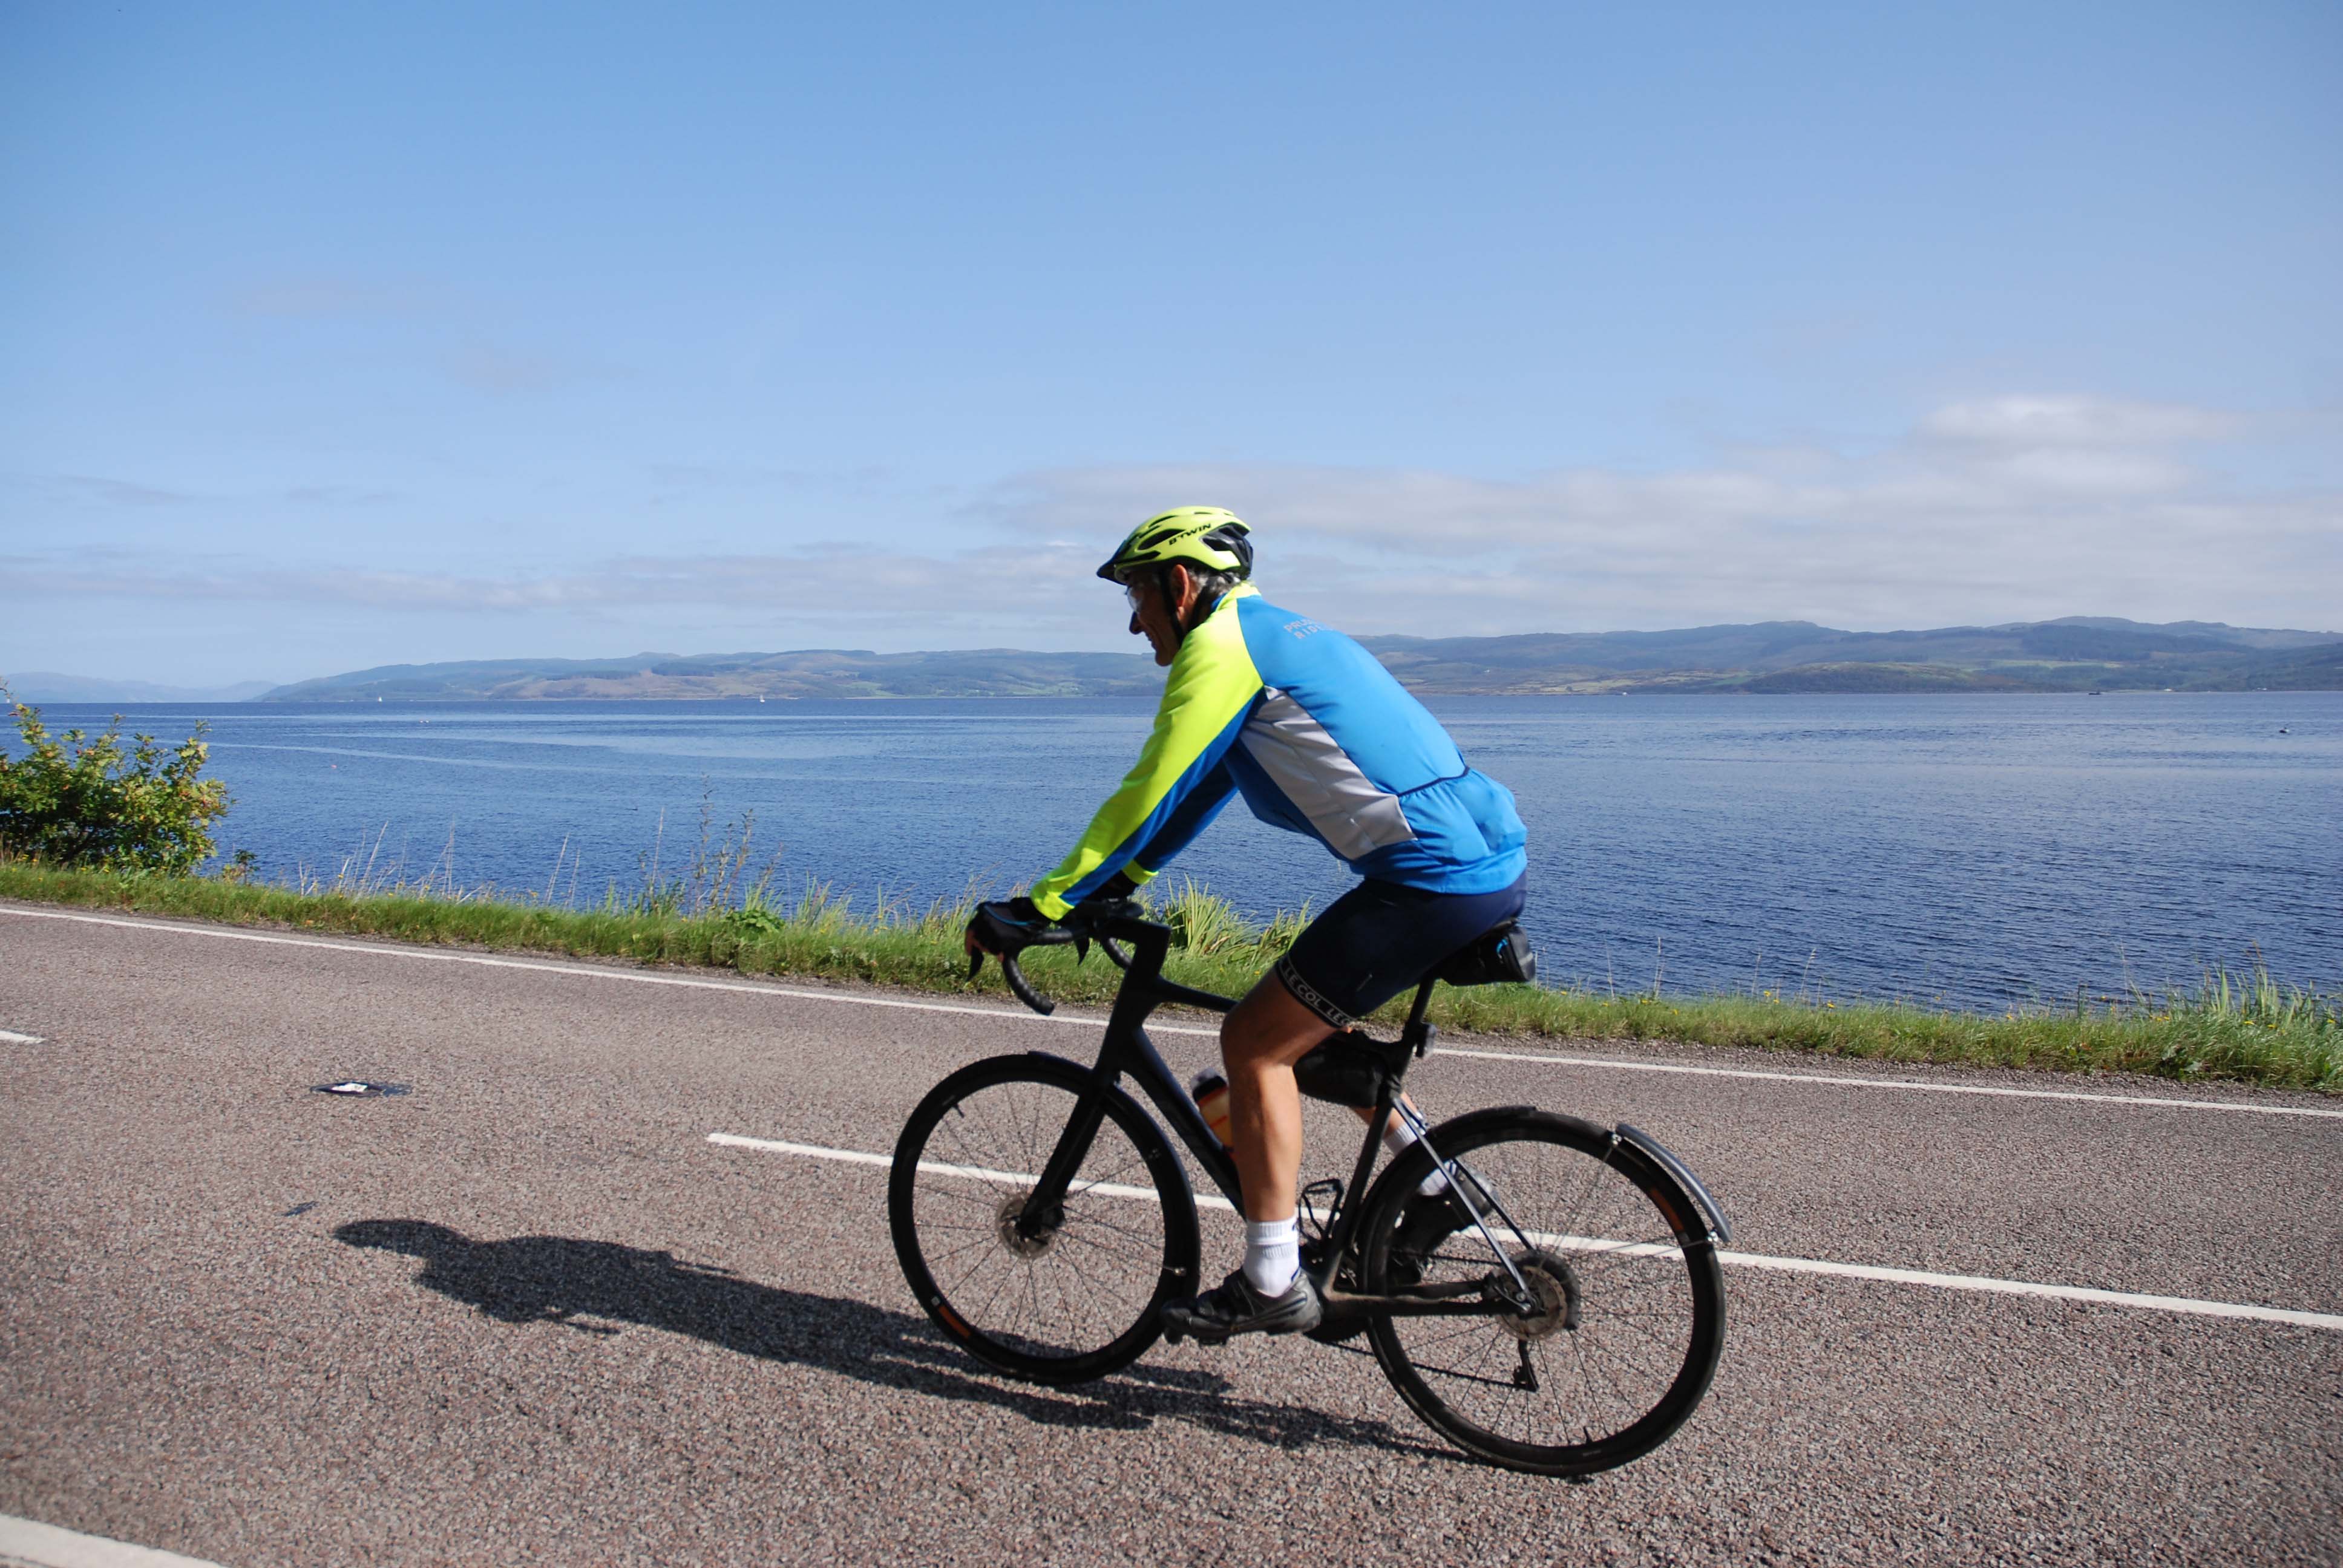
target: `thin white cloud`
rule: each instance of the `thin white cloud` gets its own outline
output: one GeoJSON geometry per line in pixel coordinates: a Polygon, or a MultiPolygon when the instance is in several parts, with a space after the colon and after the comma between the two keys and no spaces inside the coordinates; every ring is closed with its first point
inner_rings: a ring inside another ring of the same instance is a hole
{"type": "Polygon", "coordinates": [[[1056,469],[1021,476],[991,505],[1029,529],[1062,536],[1087,519],[1135,518],[1162,505],[1195,500],[1226,505],[1262,524],[1263,561],[1308,555],[1312,584],[1368,611],[1353,622],[1429,633],[1670,625],[1795,617],[1867,628],[2079,613],[2328,625],[2343,589],[2343,496],[2333,490],[2260,492],[2221,480],[2188,462],[2185,448],[2237,427],[2218,411],[2072,397],[2011,397],[1939,408],[1893,450],[1868,455],[1763,454],[1715,468],[1650,475],[1587,467],[1508,480],[1442,473],[1246,465],[1056,469]]]}
{"type": "Polygon", "coordinates": [[[1094,564],[1087,552],[1040,550],[1020,556],[991,550],[952,559],[855,549],[840,546],[797,554],[621,558],[560,571],[503,577],[349,568],[262,568],[230,563],[177,565],[20,557],[0,562],[13,586],[32,593],[167,600],[225,600],[281,605],[330,604],[407,613],[447,613],[521,618],[547,616],[659,618],[688,625],[695,617],[677,612],[723,609],[755,612],[800,643],[816,638],[853,646],[934,647],[940,635],[994,646],[1096,640],[1103,596],[1082,592],[1094,564]]]}
{"type": "Polygon", "coordinates": [[[2008,396],[1953,403],[1932,412],[1920,425],[1921,435],[1934,439],[2026,447],[2057,447],[2157,446],[2222,439],[2237,431],[2240,421],[2224,413],[2186,406],[2079,397],[2008,396]]]}
{"type": "Polygon", "coordinates": [[[2211,411],[2074,397],[2005,397],[1939,408],[1889,452],[1752,454],[1706,469],[1644,474],[1586,467],[1506,480],[1449,473],[1281,465],[1156,465],[1038,470],[1002,484],[977,508],[1002,544],[947,558],[834,543],[796,552],[628,558],[502,576],[325,564],[303,568],[43,558],[11,574],[37,592],[348,604],[395,612],[618,618],[686,641],[697,608],[767,616],[797,647],[821,640],[864,647],[1114,646],[1121,616],[1091,578],[1095,563],[1128,523],[1171,504],[1226,504],[1258,525],[1262,579],[1272,593],[1353,629],[1433,635],[1636,628],[1793,618],[1868,630],[2086,613],[2329,628],[2343,594],[2343,493],[2246,489],[2191,464],[2186,448],[2234,424],[2211,411]]]}

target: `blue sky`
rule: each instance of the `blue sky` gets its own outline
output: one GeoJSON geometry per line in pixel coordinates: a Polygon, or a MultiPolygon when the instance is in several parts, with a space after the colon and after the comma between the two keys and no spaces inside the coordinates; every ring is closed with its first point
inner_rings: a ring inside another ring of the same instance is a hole
{"type": "Polygon", "coordinates": [[[2087,613],[2343,628],[2343,17],[2332,5],[1552,7],[15,5],[0,18],[0,666],[200,685],[435,658],[810,647],[1121,647],[1120,598],[1087,575],[1124,528],[1165,504],[1223,503],[1256,523],[1272,594],[1352,630],[1459,634],[1799,618],[1868,628],[2087,613]]]}

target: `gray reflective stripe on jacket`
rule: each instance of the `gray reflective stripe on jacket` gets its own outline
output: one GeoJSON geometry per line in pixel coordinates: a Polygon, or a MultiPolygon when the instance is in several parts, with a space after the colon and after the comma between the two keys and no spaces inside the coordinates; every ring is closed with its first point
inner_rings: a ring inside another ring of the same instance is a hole
{"type": "Polygon", "coordinates": [[[1320,721],[1284,691],[1270,687],[1241,731],[1238,742],[1338,855],[1353,861],[1381,849],[1415,838],[1398,795],[1375,785],[1320,721]]]}

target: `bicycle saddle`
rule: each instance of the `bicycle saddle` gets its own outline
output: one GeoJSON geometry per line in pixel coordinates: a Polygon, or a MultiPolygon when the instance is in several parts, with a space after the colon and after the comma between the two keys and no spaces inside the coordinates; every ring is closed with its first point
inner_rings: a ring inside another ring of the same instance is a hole
{"type": "Polygon", "coordinates": [[[1516,921],[1508,920],[1473,940],[1433,970],[1436,979],[1459,987],[1494,983],[1530,983],[1535,979],[1536,957],[1516,921]]]}

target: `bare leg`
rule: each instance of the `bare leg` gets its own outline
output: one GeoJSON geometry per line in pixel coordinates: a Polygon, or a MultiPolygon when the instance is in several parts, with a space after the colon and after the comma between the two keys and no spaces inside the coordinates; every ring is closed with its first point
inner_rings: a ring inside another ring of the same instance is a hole
{"type": "Polygon", "coordinates": [[[1294,1217],[1302,1140],[1300,1101],[1292,1064],[1332,1032],[1331,1027],[1303,1005],[1272,975],[1265,975],[1225,1019],[1221,1033],[1222,1058],[1229,1077],[1232,1151],[1240,1172],[1246,1219],[1258,1222],[1287,1220],[1294,1217]]]}

